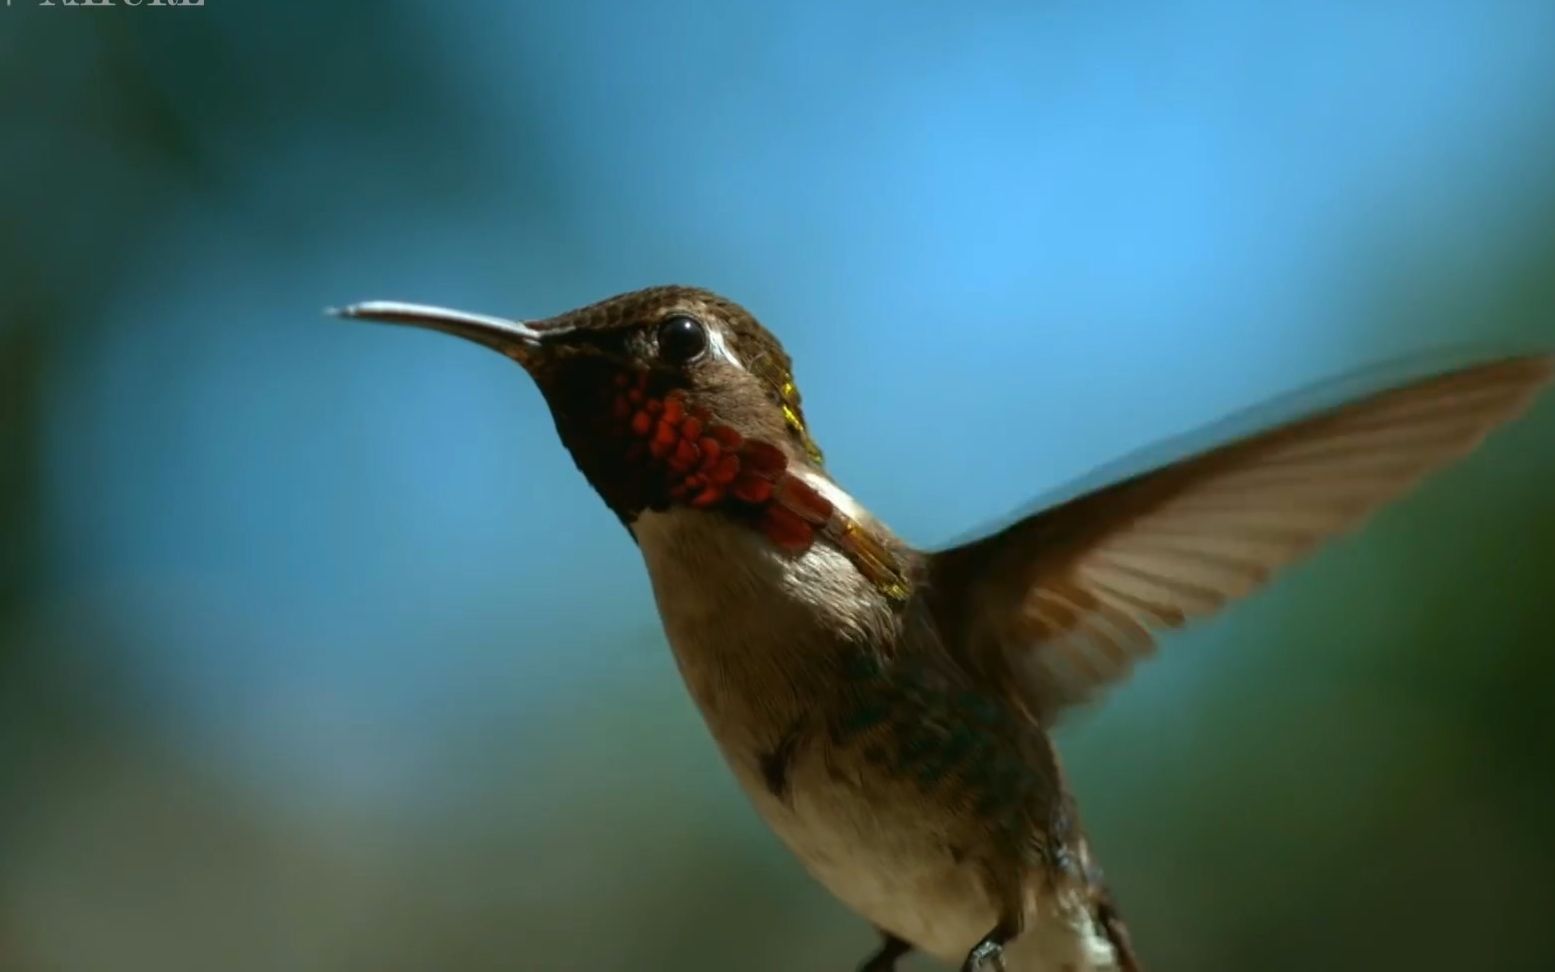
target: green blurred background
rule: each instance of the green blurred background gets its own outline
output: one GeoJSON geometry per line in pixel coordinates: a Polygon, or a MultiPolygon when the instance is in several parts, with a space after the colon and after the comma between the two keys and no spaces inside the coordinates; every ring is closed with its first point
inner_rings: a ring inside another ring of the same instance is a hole
{"type": "MultiPolygon", "coordinates": [[[[13,0],[0,15],[0,969],[30,972],[165,970],[851,969],[872,933],[808,881],[742,801],[678,683],[631,543],[573,471],[527,378],[501,358],[436,336],[328,323],[322,306],[381,296],[536,317],[650,282],[702,283],[743,300],[785,338],[835,474],[913,541],[941,543],[1123,453],[1329,375],[1431,347],[1555,341],[1555,4],[1530,2],[1232,4],[764,4],[208,1],[204,7],[80,9],[13,0]]],[[[1062,739],[1098,848],[1152,970],[1555,969],[1555,401],[1474,458],[1226,618],[1182,636],[1062,739]]]]}

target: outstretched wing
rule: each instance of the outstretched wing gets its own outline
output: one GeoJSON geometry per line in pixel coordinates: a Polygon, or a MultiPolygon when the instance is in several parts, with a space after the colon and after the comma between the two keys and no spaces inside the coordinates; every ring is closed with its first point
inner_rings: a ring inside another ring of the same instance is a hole
{"type": "Polygon", "coordinates": [[[1555,371],[1551,355],[1499,359],[1428,377],[1137,475],[1030,516],[991,536],[931,555],[925,597],[967,666],[989,684],[1001,686],[1041,724],[1050,724],[1060,712],[1124,677],[1135,661],[1152,649],[1154,633],[1212,613],[1263,584],[1273,572],[1407,491],[1421,478],[1471,451],[1492,429],[1522,412],[1555,371]]]}

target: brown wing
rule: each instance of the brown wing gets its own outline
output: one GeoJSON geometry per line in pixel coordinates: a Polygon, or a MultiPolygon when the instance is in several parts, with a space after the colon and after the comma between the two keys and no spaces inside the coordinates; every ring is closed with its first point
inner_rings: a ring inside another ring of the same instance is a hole
{"type": "Polygon", "coordinates": [[[1471,451],[1492,429],[1522,412],[1555,371],[1555,357],[1506,358],[1426,378],[1137,476],[1034,515],[986,538],[935,554],[929,560],[926,598],[970,668],[990,684],[1001,686],[1039,722],[1049,725],[1060,712],[1125,676],[1136,660],[1153,649],[1153,633],[1208,615],[1262,585],[1275,570],[1292,562],[1325,539],[1353,527],[1381,505],[1405,493],[1424,476],[1471,451]]]}

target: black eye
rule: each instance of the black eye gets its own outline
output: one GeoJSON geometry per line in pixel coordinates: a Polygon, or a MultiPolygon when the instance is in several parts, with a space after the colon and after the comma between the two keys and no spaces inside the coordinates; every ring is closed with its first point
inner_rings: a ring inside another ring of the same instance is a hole
{"type": "Polygon", "coordinates": [[[689,362],[701,355],[707,349],[708,339],[704,326],[694,318],[684,315],[676,315],[666,319],[659,325],[657,337],[658,348],[661,358],[676,364],[689,362]]]}

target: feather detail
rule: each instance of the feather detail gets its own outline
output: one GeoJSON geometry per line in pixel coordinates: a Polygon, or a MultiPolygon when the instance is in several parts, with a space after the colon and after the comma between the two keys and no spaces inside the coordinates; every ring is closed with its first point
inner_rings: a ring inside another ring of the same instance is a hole
{"type": "Polygon", "coordinates": [[[1153,647],[1152,633],[1207,616],[1265,584],[1274,573],[1408,491],[1425,476],[1472,451],[1492,429],[1520,414],[1555,371],[1551,356],[1500,359],[1419,380],[1116,483],[1031,516],[990,537],[935,554],[929,562],[929,600],[970,669],[1007,691],[1042,725],[1121,678],[1153,647]]]}

